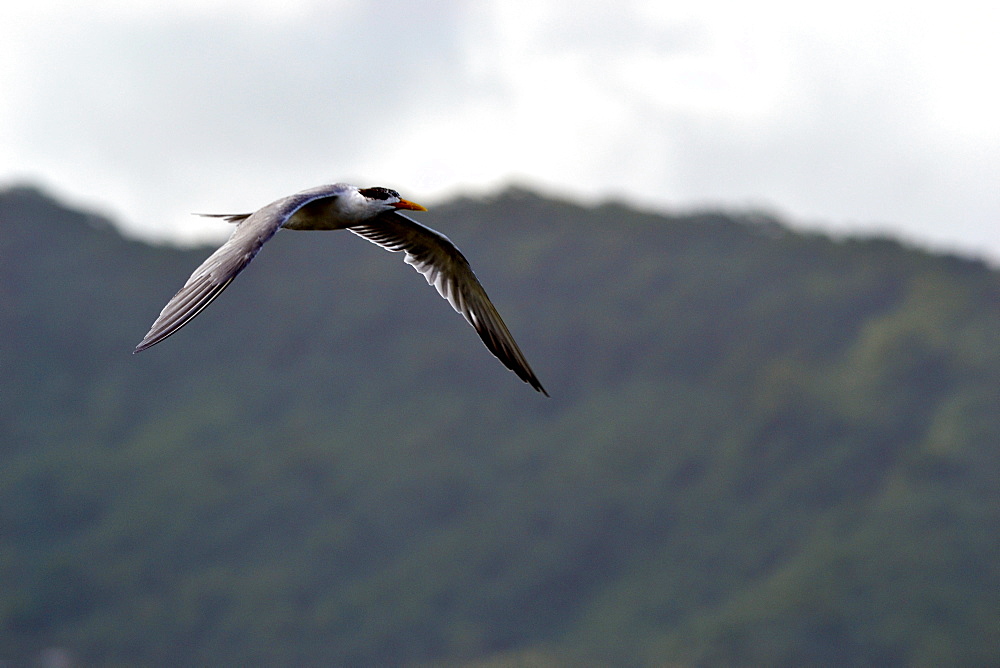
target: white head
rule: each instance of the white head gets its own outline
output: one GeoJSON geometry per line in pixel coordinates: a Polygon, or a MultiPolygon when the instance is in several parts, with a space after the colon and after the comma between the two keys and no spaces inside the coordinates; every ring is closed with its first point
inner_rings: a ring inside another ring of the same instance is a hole
{"type": "Polygon", "coordinates": [[[336,184],[342,187],[342,191],[338,196],[336,205],[339,210],[341,217],[359,220],[366,220],[386,211],[401,210],[426,211],[425,207],[410,201],[401,198],[398,192],[384,187],[373,187],[361,188],[344,184],[336,184]]]}

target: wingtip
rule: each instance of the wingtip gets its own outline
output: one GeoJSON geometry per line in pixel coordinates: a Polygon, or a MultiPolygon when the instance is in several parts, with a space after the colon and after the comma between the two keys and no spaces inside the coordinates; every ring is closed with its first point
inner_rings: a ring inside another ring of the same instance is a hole
{"type": "Polygon", "coordinates": [[[159,338],[151,339],[147,336],[138,344],[132,352],[133,355],[141,352],[151,347],[163,339],[159,338]]]}
{"type": "Polygon", "coordinates": [[[550,396],[539,380],[534,374],[530,368],[524,367],[520,369],[514,367],[510,367],[521,380],[539,393],[549,398],[550,396]]]}

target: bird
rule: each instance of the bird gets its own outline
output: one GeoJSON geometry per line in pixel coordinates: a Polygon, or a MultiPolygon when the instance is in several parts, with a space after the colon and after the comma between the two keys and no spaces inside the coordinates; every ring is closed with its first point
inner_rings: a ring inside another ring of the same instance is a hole
{"type": "Polygon", "coordinates": [[[200,313],[226,289],[234,279],[254,258],[263,246],[279,229],[300,230],[347,230],[389,251],[404,253],[404,261],[414,267],[476,331],[489,351],[521,379],[543,395],[548,396],[463,254],[446,236],[401,213],[405,211],[424,212],[425,207],[400,197],[397,191],[381,186],[359,188],[345,182],[315,187],[278,199],[250,214],[196,214],[220,218],[237,225],[229,239],[196,268],[184,285],[167,303],[132,354],[142,352],[174,334],[200,313]]]}

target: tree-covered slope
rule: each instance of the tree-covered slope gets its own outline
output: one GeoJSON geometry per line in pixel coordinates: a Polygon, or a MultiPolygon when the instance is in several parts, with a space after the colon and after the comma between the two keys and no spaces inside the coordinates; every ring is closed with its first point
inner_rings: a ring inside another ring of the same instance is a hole
{"type": "Polygon", "coordinates": [[[63,647],[85,664],[256,665],[499,662],[795,666],[805,664],[986,665],[1000,660],[1000,276],[979,263],[919,252],[885,240],[836,240],[792,232],[766,217],[707,213],[666,218],[614,205],[586,208],[513,190],[491,200],[458,200],[421,217],[463,248],[553,399],[534,394],[486,352],[471,329],[397,256],[346,233],[280,233],[222,297],[177,336],[138,356],[129,354],[161,307],[207,254],[126,241],[104,222],[24,188],[0,193],[0,583],[0,659],[31,661],[45,647],[63,647]]]}

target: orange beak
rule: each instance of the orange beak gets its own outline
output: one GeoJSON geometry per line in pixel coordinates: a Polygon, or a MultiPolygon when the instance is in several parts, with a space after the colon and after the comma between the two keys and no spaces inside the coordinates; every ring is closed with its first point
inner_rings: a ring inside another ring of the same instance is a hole
{"type": "Polygon", "coordinates": [[[400,209],[416,211],[427,211],[427,209],[423,206],[413,202],[404,199],[400,199],[400,201],[393,205],[396,209],[400,209]]]}

